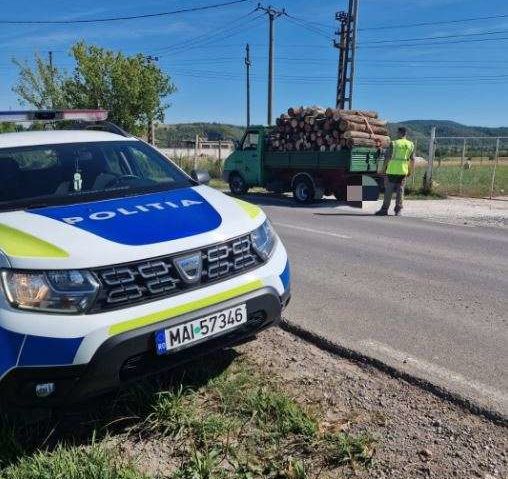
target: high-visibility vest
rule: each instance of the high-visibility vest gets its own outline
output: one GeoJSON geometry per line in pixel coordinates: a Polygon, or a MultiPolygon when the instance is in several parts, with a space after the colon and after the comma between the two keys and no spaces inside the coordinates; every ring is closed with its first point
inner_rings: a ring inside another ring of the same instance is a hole
{"type": "Polygon", "coordinates": [[[401,138],[392,142],[392,158],[389,162],[386,173],[389,175],[396,175],[407,176],[409,172],[409,161],[414,151],[414,144],[405,138],[401,138]]]}

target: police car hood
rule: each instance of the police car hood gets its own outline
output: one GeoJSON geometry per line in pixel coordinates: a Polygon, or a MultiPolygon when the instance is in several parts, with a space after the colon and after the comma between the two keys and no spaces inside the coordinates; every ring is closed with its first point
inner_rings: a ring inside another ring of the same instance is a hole
{"type": "Polygon", "coordinates": [[[86,268],[123,263],[186,251],[227,240],[251,231],[264,222],[265,216],[258,207],[230,197],[205,185],[140,195],[71,205],[49,207],[20,211],[0,213],[0,266],[8,264],[15,268],[52,269],[62,268],[67,269],[86,268]]]}

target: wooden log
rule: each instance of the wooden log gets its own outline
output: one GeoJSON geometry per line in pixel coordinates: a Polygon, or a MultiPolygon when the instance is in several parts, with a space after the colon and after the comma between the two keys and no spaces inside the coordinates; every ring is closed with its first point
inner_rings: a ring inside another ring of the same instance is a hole
{"type": "Polygon", "coordinates": [[[362,138],[367,139],[372,139],[390,143],[390,137],[383,135],[370,135],[372,134],[365,132],[351,131],[347,131],[343,133],[343,138],[348,139],[362,138]]]}
{"type": "MultiPolygon", "coordinates": [[[[344,120],[356,123],[365,124],[366,124],[366,122],[365,118],[357,115],[350,115],[342,114],[340,124],[342,124],[344,120]]],[[[387,122],[383,120],[371,118],[367,118],[368,121],[371,126],[386,126],[387,122]]]]}
{"type": "MultiPolygon", "coordinates": [[[[361,123],[357,123],[352,121],[346,120],[342,120],[339,124],[339,130],[343,132],[348,131],[370,132],[369,128],[365,122],[361,123]]],[[[389,135],[388,128],[384,126],[378,126],[370,124],[371,130],[372,128],[373,133],[383,135],[389,135]]]]}
{"type": "Polygon", "coordinates": [[[390,144],[390,141],[386,142],[381,141],[377,141],[373,139],[357,138],[351,138],[349,139],[344,139],[348,148],[352,148],[356,146],[360,146],[374,148],[388,148],[390,144]]]}
{"type": "Polygon", "coordinates": [[[299,116],[302,110],[302,107],[292,107],[288,109],[288,115],[293,118],[299,116]]]}

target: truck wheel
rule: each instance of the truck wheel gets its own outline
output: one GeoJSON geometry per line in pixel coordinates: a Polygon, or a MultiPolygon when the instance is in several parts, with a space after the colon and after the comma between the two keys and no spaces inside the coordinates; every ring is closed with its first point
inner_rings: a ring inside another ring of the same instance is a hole
{"type": "Polygon", "coordinates": [[[229,180],[229,185],[231,193],[234,195],[240,196],[246,194],[248,190],[248,187],[243,178],[238,174],[231,174],[229,180]]]}
{"type": "Polygon", "coordinates": [[[303,177],[302,178],[296,179],[293,185],[293,194],[295,201],[299,203],[304,204],[312,203],[315,198],[315,191],[311,181],[307,178],[303,177]]]}

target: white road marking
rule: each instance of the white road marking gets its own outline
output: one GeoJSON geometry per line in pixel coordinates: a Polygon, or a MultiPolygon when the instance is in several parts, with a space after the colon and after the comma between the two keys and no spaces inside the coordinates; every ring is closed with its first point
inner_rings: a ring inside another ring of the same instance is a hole
{"type": "Polygon", "coordinates": [[[460,374],[419,358],[412,357],[407,353],[394,349],[387,345],[373,340],[365,340],[357,343],[361,350],[369,350],[380,353],[405,364],[424,373],[428,374],[429,372],[438,378],[463,388],[471,389],[478,393],[483,397],[487,396],[508,407],[508,395],[502,391],[491,387],[479,382],[470,380],[460,374]]]}
{"type": "Polygon", "coordinates": [[[342,239],[352,239],[352,237],[335,233],[303,227],[291,225],[292,224],[280,223],[276,222],[271,224],[273,224],[273,225],[307,232],[330,236],[342,239]]]}

